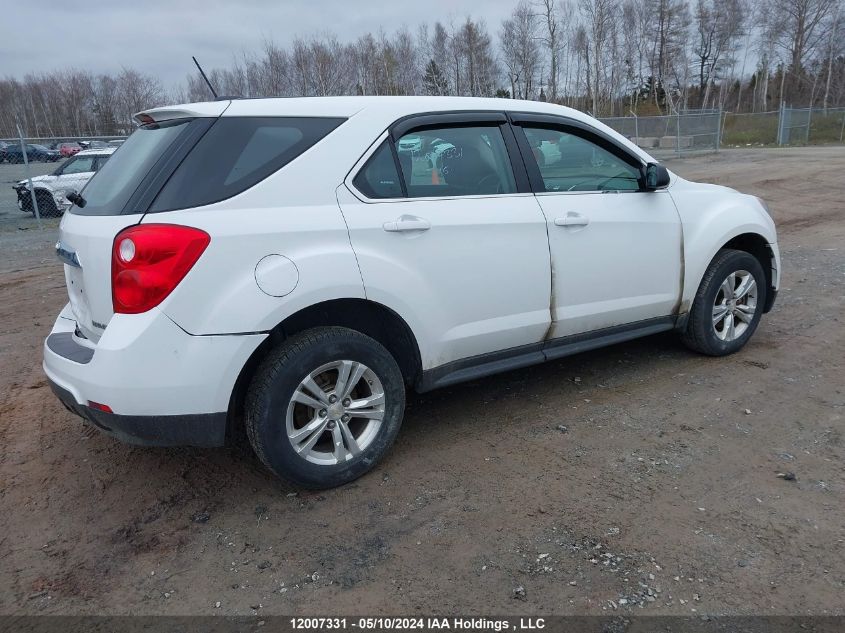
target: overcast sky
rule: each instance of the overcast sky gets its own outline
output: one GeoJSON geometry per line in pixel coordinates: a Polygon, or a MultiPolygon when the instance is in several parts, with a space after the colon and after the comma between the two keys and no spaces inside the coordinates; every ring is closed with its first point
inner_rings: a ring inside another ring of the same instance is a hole
{"type": "Polygon", "coordinates": [[[369,31],[375,33],[382,27],[388,33],[407,25],[415,35],[419,23],[461,21],[468,15],[485,20],[492,35],[497,33],[501,22],[516,5],[517,0],[476,0],[469,2],[442,0],[213,0],[82,0],[3,0],[4,35],[0,40],[0,76],[21,77],[28,73],[48,71],[71,67],[96,72],[117,72],[124,65],[158,76],[168,88],[182,81],[186,74],[195,71],[190,55],[196,55],[206,69],[228,65],[234,55],[259,49],[265,39],[272,39],[281,45],[287,45],[296,37],[332,32],[342,41],[350,41],[369,31]]]}

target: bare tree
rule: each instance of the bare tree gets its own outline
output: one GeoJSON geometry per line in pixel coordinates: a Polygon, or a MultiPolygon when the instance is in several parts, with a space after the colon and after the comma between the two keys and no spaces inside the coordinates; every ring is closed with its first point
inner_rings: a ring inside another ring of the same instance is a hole
{"type": "Polygon", "coordinates": [[[781,58],[785,65],[781,81],[781,98],[799,99],[806,86],[805,67],[810,57],[818,53],[827,41],[827,33],[830,26],[829,21],[840,0],[770,0],[767,4],[767,9],[763,32],[763,36],[770,41],[775,49],[781,53],[781,58]],[[790,81],[786,80],[788,74],[790,81]]]}
{"type": "Polygon", "coordinates": [[[701,108],[707,107],[713,84],[726,65],[732,64],[739,41],[744,32],[746,12],[741,0],[697,0],[695,19],[698,38],[694,53],[698,60],[699,89],[701,97],[701,108]]]}
{"type": "Polygon", "coordinates": [[[592,62],[587,64],[588,72],[592,74],[591,83],[592,87],[591,102],[591,111],[597,116],[602,107],[612,97],[608,79],[608,72],[613,52],[612,41],[618,6],[616,0],[580,0],[579,6],[580,12],[585,22],[586,33],[591,51],[592,62]]]}
{"type": "Polygon", "coordinates": [[[549,64],[549,70],[547,79],[548,93],[548,99],[554,103],[558,98],[558,85],[560,74],[561,28],[558,19],[558,11],[555,4],[555,0],[539,0],[538,4],[540,20],[542,24],[540,28],[540,39],[547,53],[549,64]]]}
{"type": "MultiPolygon", "coordinates": [[[[689,8],[684,0],[649,0],[648,9],[655,18],[652,35],[651,70],[651,91],[655,104],[659,107],[666,103],[669,92],[666,80],[679,75],[675,68],[678,61],[683,59],[686,48],[689,23],[689,8]]],[[[687,88],[684,86],[674,86],[679,90],[687,88]]]]}
{"type": "Polygon", "coordinates": [[[539,67],[540,53],[537,37],[538,26],[537,17],[526,0],[521,0],[514,10],[509,18],[503,21],[500,36],[502,59],[511,87],[511,98],[531,99],[533,95],[539,67]]]}

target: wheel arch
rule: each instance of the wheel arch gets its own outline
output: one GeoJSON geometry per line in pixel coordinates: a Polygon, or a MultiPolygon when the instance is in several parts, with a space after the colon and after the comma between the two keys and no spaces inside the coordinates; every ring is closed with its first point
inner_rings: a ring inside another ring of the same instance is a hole
{"type": "Polygon", "coordinates": [[[231,440],[233,430],[242,429],[240,422],[246,392],[258,366],[270,350],[293,334],[315,327],[326,326],[347,327],[367,335],[381,343],[396,359],[406,384],[415,385],[422,371],[421,355],[417,339],[407,322],[393,310],[382,304],[371,300],[355,298],[341,298],[323,301],[304,308],[286,317],[271,330],[266,338],[256,349],[240,371],[231,394],[228,413],[228,434],[231,440]]]}
{"type": "Polygon", "coordinates": [[[774,300],[776,261],[775,254],[769,242],[759,233],[750,232],[740,234],[727,241],[719,250],[730,249],[744,251],[754,256],[760,263],[766,277],[766,300],[764,304],[763,312],[767,313],[771,310],[774,300]]]}
{"type": "Polygon", "coordinates": [[[679,322],[679,327],[683,327],[685,323],[685,317],[692,305],[692,301],[708,268],[719,252],[725,249],[732,249],[747,252],[756,258],[760,263],[766,277],[766,299],[763,312],[769,312],[775,299],[775,292],[777,285],[777,275],[778,257],[770,241],[755,227],[744,226],[736,229],[715,241],[717,245],[708,249],[706,257],[698,259],[698,263],[694,271],[690,270],[690,261],[686,262],[687,274],[693,273],[692,277],[688,276],[684,291],[684,298],[680,312],[682,317],[679,322]]]}

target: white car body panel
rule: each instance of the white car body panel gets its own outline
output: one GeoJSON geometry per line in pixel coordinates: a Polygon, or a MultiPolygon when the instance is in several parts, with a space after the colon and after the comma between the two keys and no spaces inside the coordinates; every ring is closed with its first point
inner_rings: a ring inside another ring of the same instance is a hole
{"type": "Polygon", "coordinates": [[[58,245],[77,254],[80,267],[65,264],[64,269],[71,309],[80,329],[87,338],[96,343],[109,325],[113,315],[111,287],[111,256],[115,236],[123,229],[139,222],[140,215],[87,216],[65,213],[60,223],[60,236],[58,245]]]}
{"type": "Polygon", "coordinates": [[[539,194],[537,198],[548,220],[548,233],[553,269],[553,326],[550,339],[671,315],[677,310],[681,285],[681,223],[672,199],[666,191],[652,192],[568,192],[539,194]],[[560,225],[560,221],[574,218],[589,224],[560,225]]]}
{"type": "MultiPolygon", "coordinates": [[[[133,315],[118,314],[112,318],[107,329],[97,343],[95,352],[89,364],[81,364],[65,358],[44,346],[44,371],[52,381],[72,394],[77,403],[85,405],[88,401],[107,403],[116,415],[162,416],[213,413],[226,410],[237,377],[250,356],[265,338],[267,334],[198,337],[188,335],[162,312],[155,308],[145,313],[133,315]]],[[[51,334],[74,332],[76,321],[69,303],[58,317],[51,334]]],[[[86,341],[77,339],[81,344],[86,345],[86,341]]]]}
{"type": "Polygon", "coordinates": [[[542,341],[550,325],[549,295],[550,273],[545,221],[534,196],[525,193],[503,196],[363,202],[342,187],[338,195],[364,282],[367,298],[389,307],[401,316],[414,314],[420,325],[416,331],[424,370],[459,359],[542,341]],[[431,229],[406,233],[386,232],[382,226],[403,216],[422,219],[431,225],[431,229]]]}
{"type": "Polygon", "coordinates": [[[645,164],[654,158],[588,115],[558,105],[514,100],[438,97],[339,97],[219,101],[159,108],[138,114],[139,120],[196,117],[345,117],[347,121],[281,169],[233,197],[205,206],[158,213],[94,216],[67,213],[61,222],[60,242],[78,255],[82,268],[64,265],[71,302],[57,320],[52,333],[82,332],[77,344],[95,349],[92,361],[84,365],[64,358],[45,346],[44,368],[51,380],[72,394],[77,403],[104,402],[123,415],[178,415],[227,411],[237,377],[269,332],[302,310],[337,298],[372,302],[390,309],[404,321],[416,341],[423,371],[583,333],[660,317],[681,317],[687,312],[708,264],[725,242],[746,233],[762,236],[772,251],[773,288],[779,285],[781,269],[774,225],[759,200],[721,187],[691,183],[673,175],[667,191],[608,194],[575,192],[381,200],[368,200],[351,183],[354,176],[394,122],[412,114],[467,111],[518,111],[567,117],[598,129],[645,164]],[[118,231],[137,223],[170,223],[199,228],[211,235],[210,244],[176,288],[155,308],[137,315],[112,314],[111,252],[118,231]],[[430,224],[430,230],[401,233],[387,232],[383,226],[403,216],[418,216],[430,224]],[[590,224],[580,227],[557,226],[554,221],[571,211],[589,216],[590,224]],[[269,256],[277,256],[278,266],[258,267],[269,256]]]}
{"type": "Polygon", "coordinates": [[[680,309],[681,314],[688,311],[707,266],[721,247],[735,237],[745,234],[754,234],[762,236],[774,254],[772,286],[777,290],[780,286],[780,259],[775,226],[771,217],[754,196],[742,194],[725,187],[703,183],[695,183],[674,175],[668,191],[675,202],[683,226],[684,242],[683,260],[684,264],[684,277],[683,294],[680,309]]]}

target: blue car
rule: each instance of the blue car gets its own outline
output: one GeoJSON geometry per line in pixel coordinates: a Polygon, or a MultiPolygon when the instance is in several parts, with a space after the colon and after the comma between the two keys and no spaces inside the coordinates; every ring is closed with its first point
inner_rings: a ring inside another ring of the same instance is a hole
{"type": "MultiPolygon", "coordinates": [[[[28,162],[55,162],[61,159],[62,157],[60,152],[39,144],[26,144],[26,157],[28,162]]],[[[24,163],[24,152],[19,144],[9,144],[5,148],[0,156],[7,162],[12,163],[24,163]]]]}

